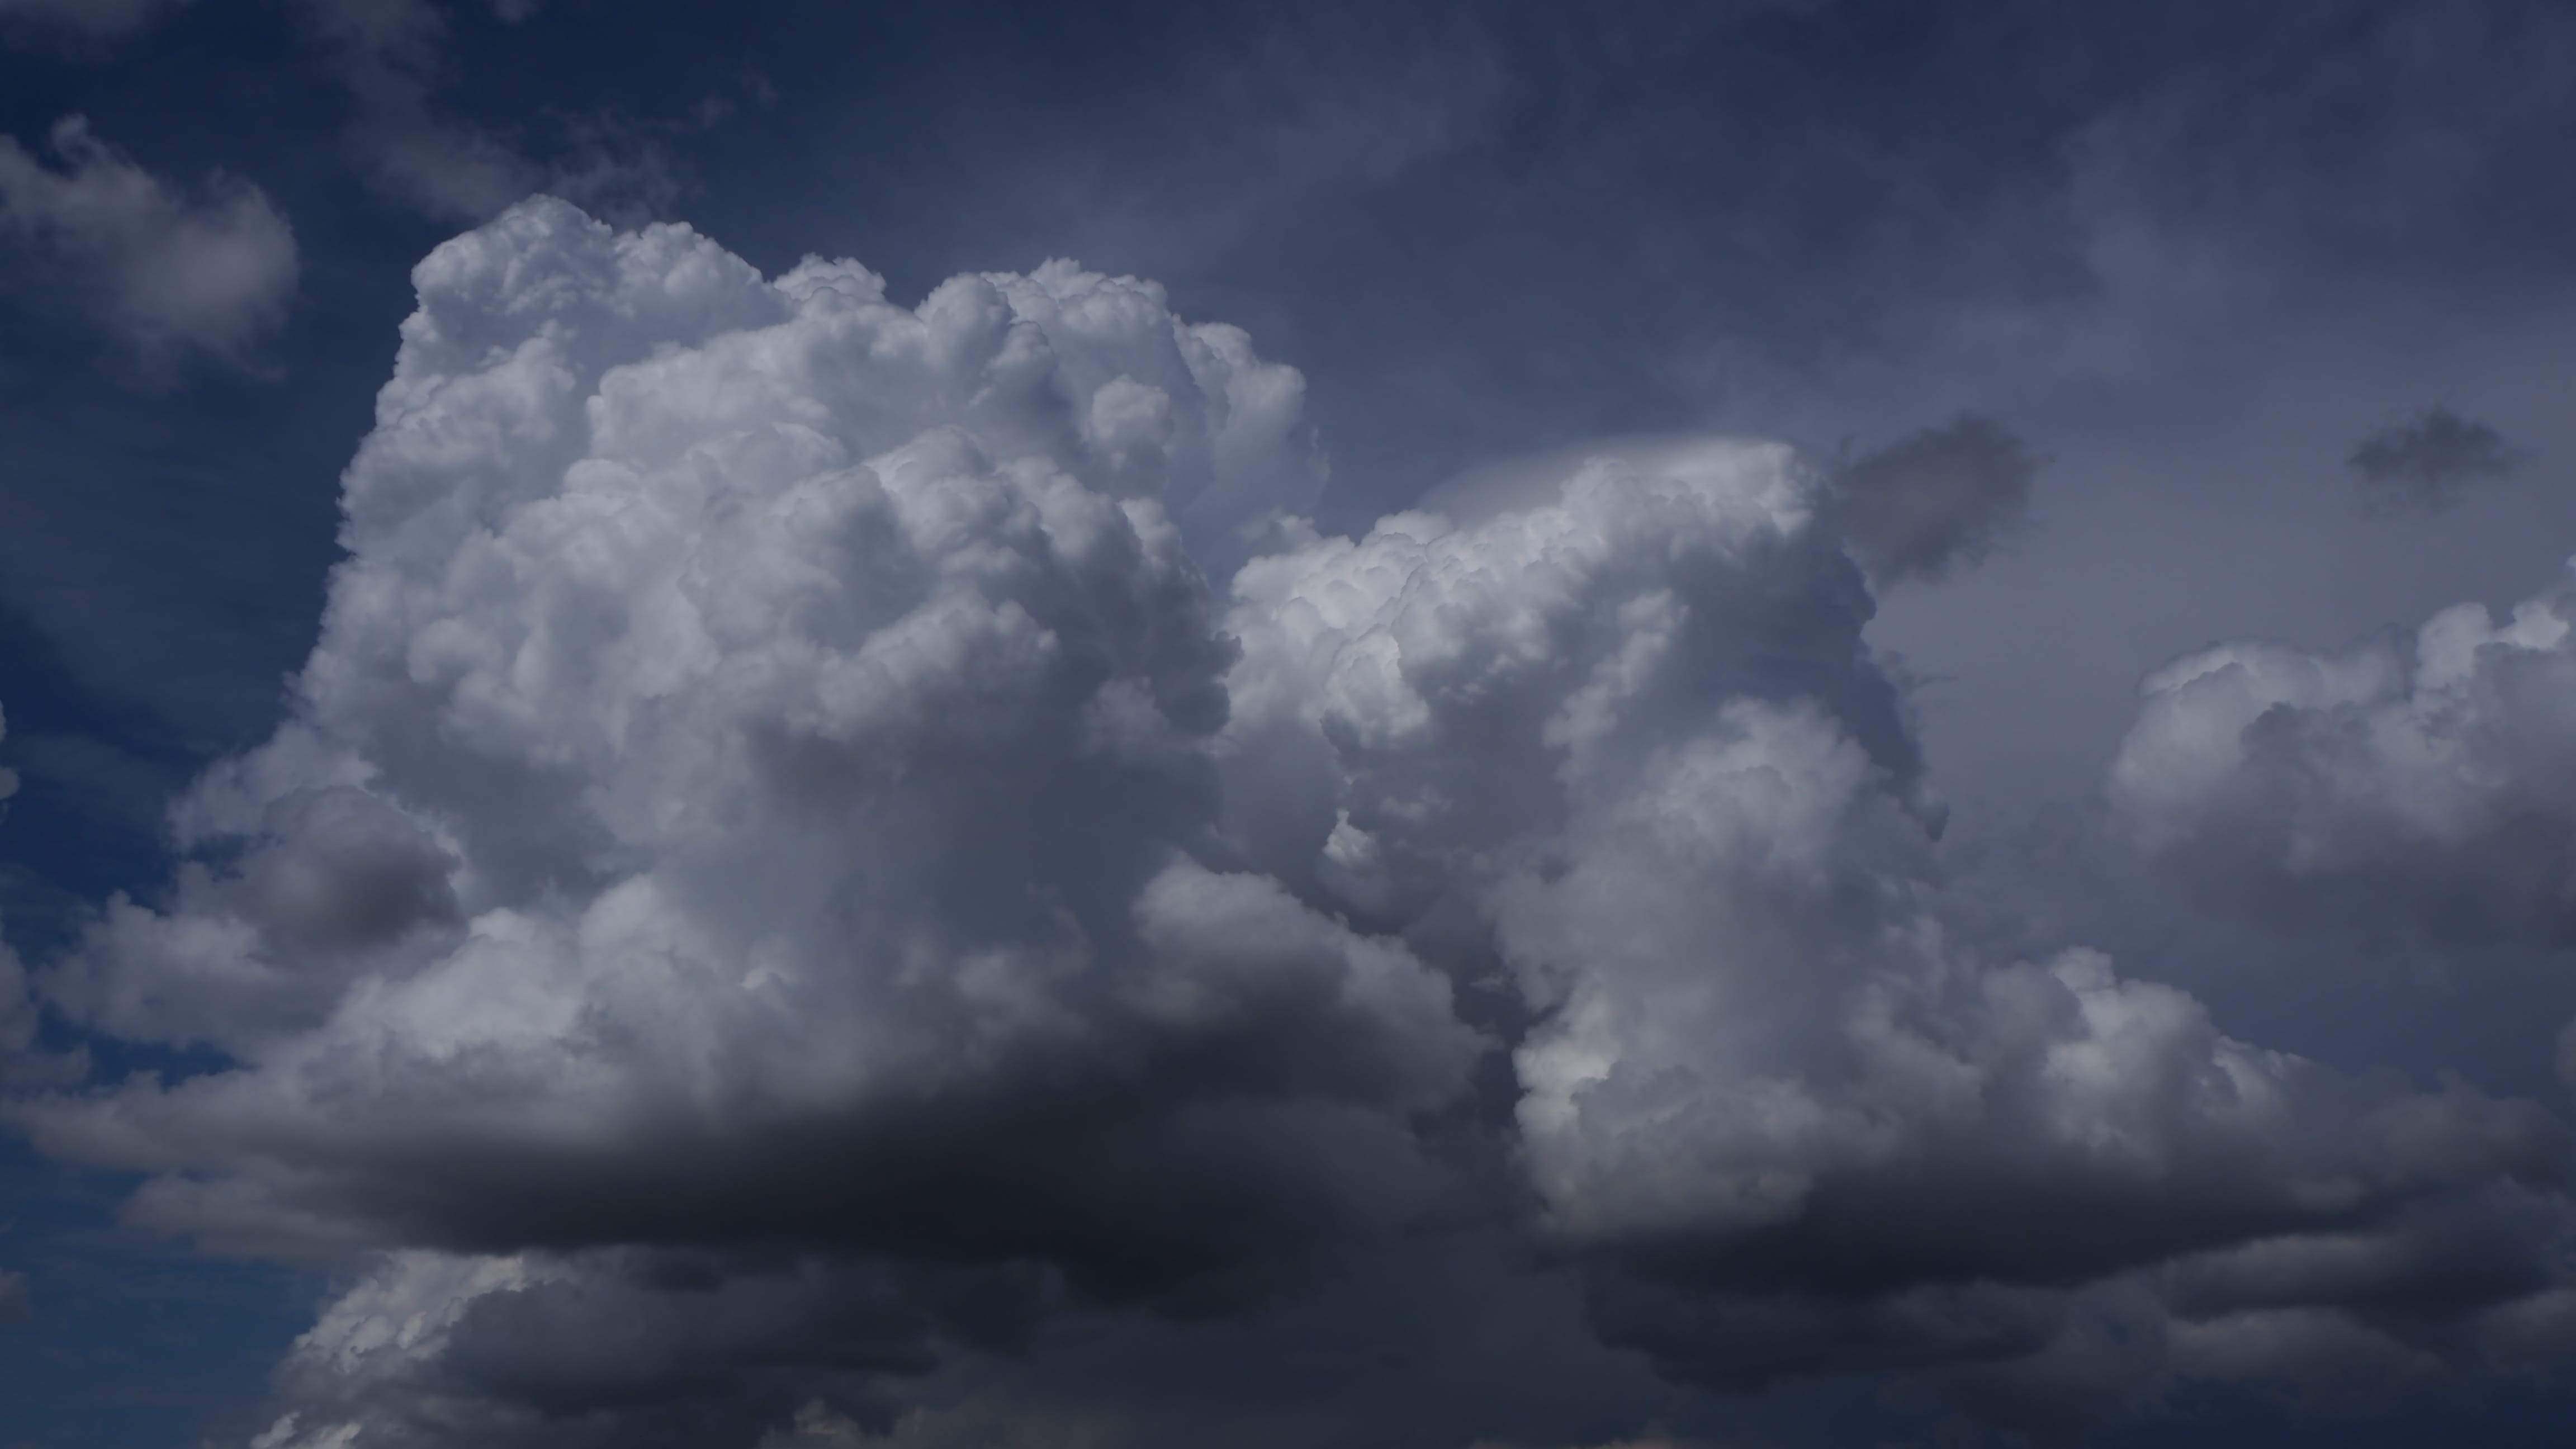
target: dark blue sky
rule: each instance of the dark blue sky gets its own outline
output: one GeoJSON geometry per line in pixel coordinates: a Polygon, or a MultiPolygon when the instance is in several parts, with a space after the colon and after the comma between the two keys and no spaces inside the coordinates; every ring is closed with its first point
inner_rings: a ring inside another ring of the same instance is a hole
{"type": "MultiPolygon", "coordinates": [[[[1297,368],[1326,473],[1314,524],[1353,536],[1458,478],[1709,433],[1783,440],[1824,480],[1874,598],[1863,644],[1949,813],[1936,868],[1956,939],[2032,961],[2079,941],[2199,998],[2228,1035],[2437,1097],[2445,1080],[2563,1117],[2557,1033],[2576,1011],[2564,880],[2576,828],[2564,699],[2516,673],[2477,697],[2456,778],[2506,823],[2462,805],[2417,837],[2398,754],[2367,754],[2370,700],[2286,694],[2224,798],[2103,784],[2158,666],[2227,638],[2402,656],[2437,610],[2549,596],[2575,543],[2576,16],[2552,3],[1775,4],[957,5],[430,0],[0,0],[0,438],[0,761],[20,782],[0,812],[0,928],[34,985],[0,976],[0,1067],[22,990],[43,1050],[89,1052],[79,1083],[10,1067],[12,1099],[247,1070],[280,1042],[124,1015],[71,987],[116,893],[189,920],[182,855],[223,876],[272,836],[180,841],[168,810],[200,772],[302,717],[288,682],[313,653],[342,525],[342,472],[373,427],[424,255],[541,190],[621,229],[678,220],[772,277],[813,255],[862,261],[905,308],[960,272],[1028,273],[1052,257],[1160,283],[1177,318],[1242,327],[1263,359],[1297,368]],[[1877,476],[1938,544],[1916,577],[1874,561],[1859,490],[1877,476]],[[1961,413],[1992,420],[2031,469],[2009,488],[1938,443],[1961,413]],[[2371,487],[2353,460],[2373,437],[2423,485],[2371,487]],[[1956,459],[1955,489],[1919,468],[1870,459],[1956,459]]],[[[1618,1328],[1607,1276],[1640,1273],[1679,1304],[1746,1269],[1570,1249],[1528,1226],[1508,1050],[1476,1079],[1502,1104],[1454,1141],[1471,1225],[1349,1249],[1420,1296],[1397,1309],[1362,1268],[1283,1299],[1184,1311],[1086,1299],[1075,1248],[1004,1253],[1077,1285],[1024,1354],[954,1351],[886,1392],[902,1444],[1082,1442],[1370,1443],[1532,1449],[1920,1441],[2064,1425],[2099,1442],[2561,1443],[2576,1417],[2562,1386],[2574,1333],[2508,1354],[2419,1302],[2475,1298],[2434,1268],[2349,1315],[2414,1354],[2404,1372],[2323,1339],[2241,1357],[2111,1392],[2070,1329],[2028,1368],[1871,1317],[1767,1394],[1733,1395],[1719,1328],[1618,1328]],[[1544,1321],[1523,1337],[1469,1331],[1511,1314],[1544,1321]],[[1381,1358],[1282,1374],[1343,1346],[1381,1358]]],[[[269,1371],[388,1252],[697,1252],[729,1284],[770,1271],[725,1254],[821,1252],[825,1274],[990,1267],[966,1248],[639,1238],[613,1226],[496,1239],[341,1204],[248,1249],[202,1227],[118,1226],[136,1182],[14,1107],[0,1178],[0,1340],[0,1446],[244,1444],[300,1403],[308,1436],[339,1401],[269,1371]]],[[[1408,947],[1461,983],[1504,971],[1506,926],[1444,958],[1472,891],[1416,916],[1262,857],[1307,905],[1408,947]]],[[[801,1380],[671,1401],[657,1431],[712,1446],[878,1442],[765,1413],[801,1380]]],[[[611,1437],[610,1410],[551,1387],[487,1402],[611,1437]]],[[[383,1399],[363,1445],[437,1443],[429,1410],[383,1399]]],[[[2447,1199],[2352,1210],[2347,1235],[2471,1211],[2447,1199]]],[[[2179,1295],[2180,1257],[2122,1259],[2120,1293],[2179,1295]]],[[[1900,1313],[1822,1272],[1799,1312],[1900,1313]]],[[[499,1329],[454,1381],[521,1386],[499,1329]]],[[[1552,1019],[1536,996],[1499,1010],[1504,1048],[1552,1019]]],[[[2518,1167],[2496,1180],[2564,1208],[2565,1179],[2518,1167]]],[[[1830,1225],[1759,1248],[1787,1263],[1840,1242],[1830,1225]]],[[[2558,1307],[2569,1237],[2535,1229],[2558,1307]]],[[[1880,1223],[1871,1184],[1816,1210],[1880,1223]]]]}

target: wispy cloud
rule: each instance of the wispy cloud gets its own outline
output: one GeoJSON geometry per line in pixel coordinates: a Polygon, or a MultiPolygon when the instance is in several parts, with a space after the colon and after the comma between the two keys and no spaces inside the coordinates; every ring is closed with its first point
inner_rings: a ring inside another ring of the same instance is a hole
{"type": "Polygon", "coordinates": [[[291,226],[259,188],[218,173],[207,181],[202,198],[191,199],[95,136],[82,116],[59,120],[48,137],[54,165],[0,136],[0,240],[64,274],[97,317],[151,364],[194,352],[234,363],[246,363],[259,340],[282,322],[296,285],[299,258],[291,226]]]}
{"type": "Polygon", "coordinates": [[[1910,578],[1938,578],[1955,565],[1973,564],[1991,550],[2026,513],[2039,460],[2025,442],[2002,423],[1977,413],[1962,413],[1945,424],[1924,428],[1836,467],[1829,474],[1843,532],[1872,577],[1884,583],[1910,578]]]}
{"type": "MultiPolygon", "coordinates": [[[[478,221],[539,190],[562,194],[611,216],[640,218],[666,209],[683,188],[676,164],[645,128],[609,115],[574,117],[562,122],[560,143],[540,153],[519,137],[478,124],[442,104],[450,21],[431,0],[295,0],[325,63],[357,109],[350,140],[379,187],[408,204],[444,220],[478,221]]],[[[531,19],[543,8],[538,0],[494,0],[494,13],[513,25],[531,19]]]]}

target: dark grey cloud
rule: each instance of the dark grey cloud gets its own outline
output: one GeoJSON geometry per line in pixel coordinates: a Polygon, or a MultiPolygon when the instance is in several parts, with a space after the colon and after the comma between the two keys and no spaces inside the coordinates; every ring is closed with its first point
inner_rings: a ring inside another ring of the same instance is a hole
{"type": "Polygon", "coordinates": [[[2018,435],[1993,418],[1965,411],[1944,424],[1930,426],[1835,466],[1830,475],[1840,529],[1873,579],[1883,584],[1914,578],[1938,578],[1957,565],[1974,565],[1996,546],[2026,515],[2040,459],[2018,435]]]}
{"type": "Polygon", "coordinates": [[[2379,503],[2438,511],[2458,501],[2471,487],[2511,475],[2523,465],[2527,458],[2491,426],[2436,405],[2409,420],[2377,430],[2356,446],[2346,462],[2367,496],[2379,503]]]}

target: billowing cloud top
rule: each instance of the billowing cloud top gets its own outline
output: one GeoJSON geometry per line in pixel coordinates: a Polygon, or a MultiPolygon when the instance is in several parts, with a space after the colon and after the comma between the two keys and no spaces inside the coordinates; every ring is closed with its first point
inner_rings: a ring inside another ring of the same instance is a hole
{"type": "Polygon", "coordinates": [[[2381,940],[2439,949],[2576,944],[2576,802],[2576,592],[2564,581],[2519,605],[2503,624],[2474,602],[2441,611],[2409,637],[2385,637],[2338,654],[2253,641],[2234,642],[2176,661],[2146,680],[2144,705],[2111,770],[2110,796],[2135,843],[2214,897],[2273,919],[2352,928],[2381,940]]]}
{"type": "Polygon", "coordinates": [[[1357,1244],[1466,1220],[1525,1228],[1586,1266],[1599,1325],[1676,1375],[1725,1385],[1838,1368],[1920,1368],[1992,1406],[2114,1403],[2179,1374],[2510,1361],[2571,1333],[2561,1129],[2532,1105],[2362,1082],[2228,1037],[2181,991],[2122,978],[2098,952],[1991,960],[1947,928],[1932,847],[1939,821],[1897,693],[1861,640],[1873,605],[1819,481],[1782,447],[1725,440],[1598,457],[1488,517],[1403,513],[1350,540],[1300,521],[1320,478],[1296,377],[1226,327],[1180,323],[1154,286],[1070,267],[953,279],[907,310],[856,264],[810,261],[772,282],[685,227],[622,235],[541,199],[437,250],[346,492],[345,561],[285,727],[204,778],[176,815],[192,859],[157,906],[116,899],[41,989],[94,1031],[220,1048],[227,1070],[21,1100],[12,1111],[51,1151],[146,1171],[142,1218],[256,1250],[379,1255],[298,1346],[268,1445],[736,1442],[843,1411],[949,1345],[1007,1346],[1064,1303],[1222,1313],[1357,1244]],[[2470,1247],[2494,1259],[2468,1294],[2414,1292],[2470,1247]]]}
{"type": "Polygon", "coordinates": [[[118,903],[54,987],[89,1022],[129,1037],[208,1040],[244,1060],[242,1072],[96,1103],[83,1129],[95,1145],[164,1166],[250,1149],[267,1167],[211,1185],[166,1182],[161,1210],[214,1229],[322,1215],[369,1236],[486,1245],[740,1236],[902,1243],[1002,1256],[1092,1246],[1141,1277],[1225,1267],[1265,1217],[1284,1235],[1403,1207],[1419,1183],[1393,1113],[1436,1106],[1457,1090],[1474,1038],[1447,1010],[1447,986],[1396,945],[1361,939],[1258,878],[1222,869],[1206,741],[1226,720],[1227,641],[1183,531],[1222,552],[1311,474],[1296,432],[1296,376],[1257,362],[1236,332],[1176,324],[1152,288],[1053,266],[1031,277],[960,278],[908,312],[856,267],[810,263],[774,284],[682,228],[618,237],[561,203],[536,202],[432,255],[377,430],[348,474],[343,565],[292,726],[203,783],[180,818],[223,862],[190,869],[169,912],[118,903]],[[1139,1181],[1161,1181],[1174,1213],[1156,1221],[1123,1200],[1139,1181]],[[1086,1209],[1066,1173],[1108,1195],[1086,1209]]]}

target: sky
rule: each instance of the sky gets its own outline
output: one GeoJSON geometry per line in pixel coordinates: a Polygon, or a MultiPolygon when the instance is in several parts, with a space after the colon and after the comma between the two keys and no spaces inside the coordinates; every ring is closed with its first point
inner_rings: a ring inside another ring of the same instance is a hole
{"type": "Polygon", "coordinates": [[[0,1448],[1805,1449],[1809,1446],[2553,1444],[2576,1425],[2576,186],[2576,11],[2540,0],[2037,3],[824,4],[822,0],[0,0],[0,1448]]]}

